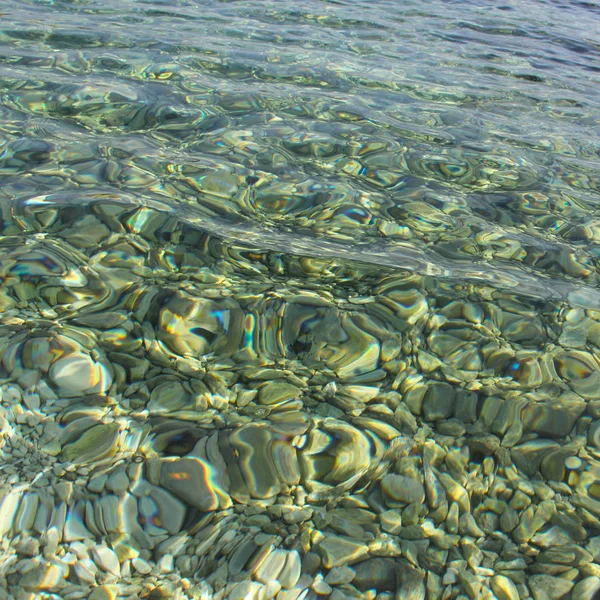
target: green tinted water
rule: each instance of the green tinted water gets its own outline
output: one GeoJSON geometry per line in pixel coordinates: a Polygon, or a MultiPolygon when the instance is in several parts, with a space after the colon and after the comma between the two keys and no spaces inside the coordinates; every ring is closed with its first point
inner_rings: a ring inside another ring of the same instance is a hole
{"type": "Polygon", "coordinates": [[[2,452],[0,516],[0,586],[18,598],[142,597],[219,598],[501,598],[589,598],[600,582],[600,296],[598,292],[600,39],[592,25],[600,10],[596,2],[432,3],[290,2],[89,2],[18,2],[4,8],[0,45],[0,352],[2,452]]]}

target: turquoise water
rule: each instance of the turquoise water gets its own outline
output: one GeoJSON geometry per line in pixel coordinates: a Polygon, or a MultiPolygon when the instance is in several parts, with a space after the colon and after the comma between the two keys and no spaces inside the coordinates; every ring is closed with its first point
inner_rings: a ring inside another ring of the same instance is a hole
{"type": "Polygon", "coordinates": [[[600,4],[594,2],[511,1],[507,2],[105,2],[101,1],[10,2],[0,7],[0,380],[3,465],[0,474],[0,587],[19,598],[143,597],[304,599],[309,598],[586,600],[600,584],[600,215],[600,4]]]}

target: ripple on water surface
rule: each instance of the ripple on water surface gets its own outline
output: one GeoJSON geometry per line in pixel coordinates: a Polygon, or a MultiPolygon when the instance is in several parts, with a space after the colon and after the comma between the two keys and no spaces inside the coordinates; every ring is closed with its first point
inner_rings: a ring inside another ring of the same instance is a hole
{"type": "Polygon", "coordinates": [[[304,600],[309,598],[587,600],[600,585],[600,296],[598,291],[599,39],[590,25],[600,9],[595,2],[428,3],[358,2],[321,3],[97,2],[14,3],[4,10],[0,44],[0,452],[0,587],[17,597],[114,599],[127,597],[304,600]]]}

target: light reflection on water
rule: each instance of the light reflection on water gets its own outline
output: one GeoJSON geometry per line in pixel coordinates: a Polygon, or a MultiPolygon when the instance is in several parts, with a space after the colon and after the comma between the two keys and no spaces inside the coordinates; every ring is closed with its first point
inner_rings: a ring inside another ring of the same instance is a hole
{"type": "Polygon", "coordinates": [[[0,37],[0,373],[3,468],[0,477],[1,573],[11,594],[76,598],[98,588],[94,599],[143,595],[206,598],[589,598],[600,582],[600,441],[599,158],[600,38],[591,25],[600,13],[598,2],[303,2],[57,2],[16,2],[3,9],[0,37]]]}

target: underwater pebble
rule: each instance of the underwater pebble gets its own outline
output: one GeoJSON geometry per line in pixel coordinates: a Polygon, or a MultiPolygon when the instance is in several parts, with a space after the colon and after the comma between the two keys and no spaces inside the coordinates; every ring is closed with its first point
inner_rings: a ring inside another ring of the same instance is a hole
{"type": "Polygon", "coordinates": [[[143,575],[149,574],[152,570],[152,568],[148,562],[141,558],[137,557],[131,560],[131,564],[137,572],[143,575]]]}
{"type": "Polygon", "coordinates": [[[383,478],[381,483],[382,489],[387,496],[393,500],[406,504],[419,503],[423,502],[425,495],[424,487],[421,483],[411,478],[399,475],[390,474],[383,478]]]}
{"type": "Polygon", "coordinates": [[[114,600],[118,596],[119,588],[117,585],[103,585],[94,589],[88,596],[88,600],[114,600]]]}
{"type": "Polygon", "coordinates": [[[317,548],[322,558],[325,567],[330,568],[338,566],[342,566],[347,563],[351,564],[358,561],[367,556],[368,552],[367,546],[350,538],[330,535],[320,542],[317,548]]]}

